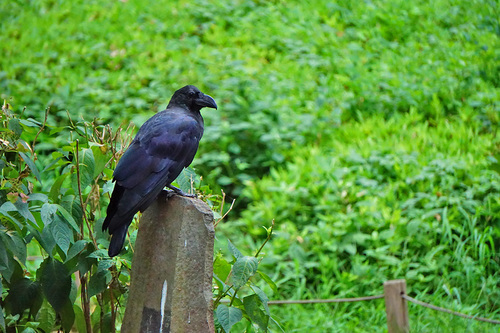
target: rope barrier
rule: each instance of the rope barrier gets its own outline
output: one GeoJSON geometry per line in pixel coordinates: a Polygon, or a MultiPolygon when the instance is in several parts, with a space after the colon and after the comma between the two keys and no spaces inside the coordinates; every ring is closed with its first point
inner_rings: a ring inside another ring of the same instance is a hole
{"type": "MultiPolygon", "coordinates": [[[[268,305],[292,304],[309,304],[332,303],[340,303],[351,302],[366,301],[384,298],[384,295],[375,295],[371,296],[352,298],[348,298],[326,299],[300,300],[280,300],[268,301],[268,305]]],[[[221,303],[229,303],[229,300],[221,300],[221,303]]]]}
{"type": "Polygon", "coordinates": [[[278,305],[279,304],[302,304],[325,303],[339,303],[352,302],[365,301],[384,298],[384,295],[373,295],[375,296],[371,296],[352,298],[344,298],[330,299],[296,300],[281,300],[269,301],[268,303],[269,305],[274,304],[278,305]]]}
{"type": "MultiPolygon", "coordinates": [[[[351,302],[366,301],[384,298],[384,294],[378,295],[362,297],[350,298],[324,299],[302,300],[278,300],[270,301],[266,304],[270,305],[291,304],[309,304],[332,303],[342,303],[351,302]]],[[[415,304],[435,310],[443,312],[464,318],[469,319],[495,324],[500,324],[500,320],[495,320],[482,317],[468,315],[455,311],[440,307],[427,303],[417,300],[405,294],[402,294],[401,297],[406,300],[415,304]]],[[[224,300],[220,302],[223,303],[229,302],[228,300],[224,300]]]]}
{"type": "Polygon", "coordinates": [[[421,306],[429,308],[434,310],[443,312],[457,316],[469,319],[495,324],[500,324],[500,320],[494,320],[486,318],[468,315],[455,311],[443,308],[427,303],[417,300],[405,294],[402,294],[401,297],[406,300],[421,306]]]}

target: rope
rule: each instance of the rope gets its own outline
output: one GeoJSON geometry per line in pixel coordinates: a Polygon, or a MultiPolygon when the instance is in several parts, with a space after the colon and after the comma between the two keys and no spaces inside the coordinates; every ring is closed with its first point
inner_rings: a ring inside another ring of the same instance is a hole
{"type": "MultiPolygon", "coordinates": [[[[384,298],[384,295],[375,295],[371,296],[352,298],[348,298],[328,299],[324,299],[302,300],[280,300],[268,301],[267,304],[269,305],[292,304],[308,304],[331,303],[340,303],[351,302],[366,301],[384,298]]],[[[229,300],[221,300],[220,303],[229,303],[229,300]]]]}
{"type": "Polygon", "coordinates": [[[337,303],[352,302],[365,301],[377,299],[384,298],[384,295],[373,295],[375,296],[371,296],[352,298],[346,298],[330,299],[296,300],[281,300],[269,301],[268,303],[269,305],[274,304],[278,305],[279,304],[301,304],[324,303],[337,303]]]}
{"type": "Polygon", "coordinates": [[[458,312],[443,308],[427,303],[417,300],[405,294],[402,294],[401,297],[406,300],[421,306],[429,308],[434,310],[443,312],[457,316],[469,319],[495,324],[500,324],[500,320],[494,320],[481,317],[474,316],[468,315],[458,312]]]}
{"type": "MultiPolygon", "coordinates": [[[[384,298],[384,295],[375,295],[371,296],[352,298],[322,299],[304,300],[278,300],[270,301],[266,304],[270,305],[291,304],[308,304],[331,303],[342,303],[351,302],[366,301],[384,298]]],[[[401,297],[406,300],[415,304],[435,310],[461,317],[494,324],[500,324],[500,321],[486,318],[468,315],[455,311],[440,307],[427,303],[417,300],[405,294],[402,294],[401,297]]],[[[222,300],[221,303],[230,302],[227,300],[222,300]]]]}

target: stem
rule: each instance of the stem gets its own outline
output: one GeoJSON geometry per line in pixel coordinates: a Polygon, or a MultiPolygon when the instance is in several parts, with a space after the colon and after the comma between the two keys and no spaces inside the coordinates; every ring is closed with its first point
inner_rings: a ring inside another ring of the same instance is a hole
{"type": "Polygon", "coordinates": [[[225,203],[225,199],[226,195],[224,191],[222,191],[222,196],[223,194],[221,205],[221,210],[220,212],[221,218],[218,219],[214,224],[214,228],[216,228],[219,223],[220,222],[224,219],[233,208],[235,201],[235,199],[233,199],[230,206],[228,210],[223,214],[224,205],[225,203]]]}
{"type": "Polygon", "coordinates": [[[116,266],[113,265],[113,266],[109,268],[113,275],[113,277],[108,290],[110,294],[110,298],[111,316],[111,333],[115,333],[116,331],[116,316],[115,301],[113,293],[113,286],[115,281],[114,281],[116,277],[116,266]]]}
{"type": "Polygon", "coordinates": [[[259,254],[265,245],[270,239],[271,238],[275,223],[275,221],[273,218],[272,223],[272,224],[270,228],[267,233],[268,233],[267,237],[263,244],[261,246],[257,251],[255,255],[255,257],[258,257],[259,254]]]}
{"type": "Polygon", "coordinates": [[[97,295],[96,296],[100,309],[100,317],[99,322],[100,330],[102,333],[103,325],[104,310],[103,307],[103,301],[102,297],[103,295],[102,293],[97,295]]]}
{"type": "Polygon", "coordinates": [[[76,161],[77,181],[79,198],[82,209],[83,215],[83,217],[86,223],[88,230],[90,238],[91,238],[96,249],[98,248],[97,243],[94,237],[91,229],[90,224],[87,218],[86,211],[83,200],[82,192],[81,187],[80,168],[79,157],[79,141],[77,138],[76,143],[76,161]]]}
{"type": "Polygon", "coordinates": [[[90,314],[90,306],[89,301],[87,295],[87,283],[86,274],[82,276],[80,276],[81,292],[81,299],[86,327],[86,329],[87,333],[92,333],[92,328],[90,314]]]}
{"type": "MultiPolygon", "coordinates": [[[[50,106],[46,108],[44,120],[41,127],[35,136],[34,141],[33,139],[32,146],[33,156],[35,156],[34,153],[35,149],[35,145],[38,137],[40,133],[44,130],[47,122],[48,115],[50,110],[50,106]]],[[[24,113],[24,110],[23,111],[24,113]]]]}
{"type": "Polygon", "coordinates": [[[230,286],[227,290],[218,296],[217,297],[214,301],[214,307],[219,303],[221,299],[227,295],[233,286],[230,286]]]}
{"type": "Polygon", "coordinates": [[[239,289],[240,288],[236,289],[235,289],[234,293],[231,299],[229,306],[230,308],[232,305],[234,300],[235,300],[237,293],[239,289]]]}

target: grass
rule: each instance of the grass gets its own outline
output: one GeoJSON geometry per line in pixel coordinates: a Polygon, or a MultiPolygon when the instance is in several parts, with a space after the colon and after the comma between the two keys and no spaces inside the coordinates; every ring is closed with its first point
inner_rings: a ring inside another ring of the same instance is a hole
{"type": "MultiPolygon", "coordinates": [[[[496,143],[491,133],[477,133],[477,124],[463,122],[460,117],[439,119],[433,126],[421,121],[419,114],[409,114],[387,120],[379,117],[371,118],[362,123],[350,123],[338,128],[330,138],[324,138],[315,145],[299,149],[292,161],[284,167],[271,170],[270,175],[248,185],[245,194],[253,200],[236,225],[224,225],[224,232],[251,248],[255,246],[247,237],[235,237],[241,233],[262,237],[262,230],[256,220],[264,224],[274,218],[277,224],[277,232],[264,262],[286,299],[356,297],[382,293],[382,282],[389,279],[406,278],[410,295],[441,306],[472,314],[498,316],[498,230],[498,193],[500,189],[500,176],[489,169],[488,158],[496,143]]],[[[358,319],[380,330],[385,326],[385,318],[377,316],[383,308],[368,303],[345,306],[355,309],[357,320],[346,309],[335,312],[331,306],[303,307],[296,306],[280,307],[277,311],[288,331],[299,331],[315,320],[298,320],[297,311],[305,311],[318,320],[312,327],[330,327],[331,317],[342,316],[347,323],[334,320],[339,331],[370,331],[375,330],[358,324],[358,319]]],[[[441,331],[445,317],[413,308],[411,328],[417,331],[441,331]]],[[[496,326],[489,324],[470,324],[461,319],[451,321],[454,331],[496,331],[496,326]]]]}
{"type": "MultiPolygon", "coordinates": [[[[255,249],[263,236],[263,226],[276,219],[277,233],[265,249],[267,257],[262,264],[278,285],[280,293],[272,298],[312,298],[353,297],[380,293],[384,279],[406,278],[411,297],[472,314],[499,316],[500,176],[494,170],[494,158],[499,155],[498,124],[500,119],[499,8],[495,1],[342,1],[181,1],[171,2],[130,0],[112,2],[43,0],[26,3],[13,1],[1,3],[0,68],[0,96],[20,111],[27,105],[25,115],[40,119],[46,107],[51,105],[50,124],[66,126],[66,113],[117,125],[131,121],[139,125],[166,104],[171,92],[185,84],[195,84],[215,98],[221,109],[204,113],[207,128],[194,166],[213,191],[223,190],[238,201],[226,224],[219,224],[216,248],[226,248],[226,237],[243,249],[255,249]]],[[[380,331],[386,327],[383,301],[341,305],[291,305],[272,308],[288,332],[310,331],[355,332],[380,331]]],[[[495,332],[496,326],[469,321],[410,305],[411,326],[415,332],[466,331],[495,332]]],[[[37,152],[41,155],[57,150],[66,139],[43,136],[37,152]]]]}

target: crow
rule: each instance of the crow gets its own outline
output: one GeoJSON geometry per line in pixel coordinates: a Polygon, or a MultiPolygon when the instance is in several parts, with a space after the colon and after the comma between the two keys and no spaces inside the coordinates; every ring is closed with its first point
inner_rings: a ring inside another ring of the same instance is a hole
{"type": "Polygon", "coordinates": [[[174,93],[166,109],[156,114],[144,123],[131,143],[119,161],[113,173],[113,180],[115,184],[102,228],[104,232],[107,228],[112,236],[108,251],[110,257],[116,256],[122,250],[128,228],[137,212],[144,212],[166,186],[179,195],[192,196],[171,185],[185,167],[189,166],[197,151],[199,143],[204,131],[204,122],[200,112],[203,107],[218,108],[213,98],[203,93],[195,86],[187,85],[174,93]]]}

